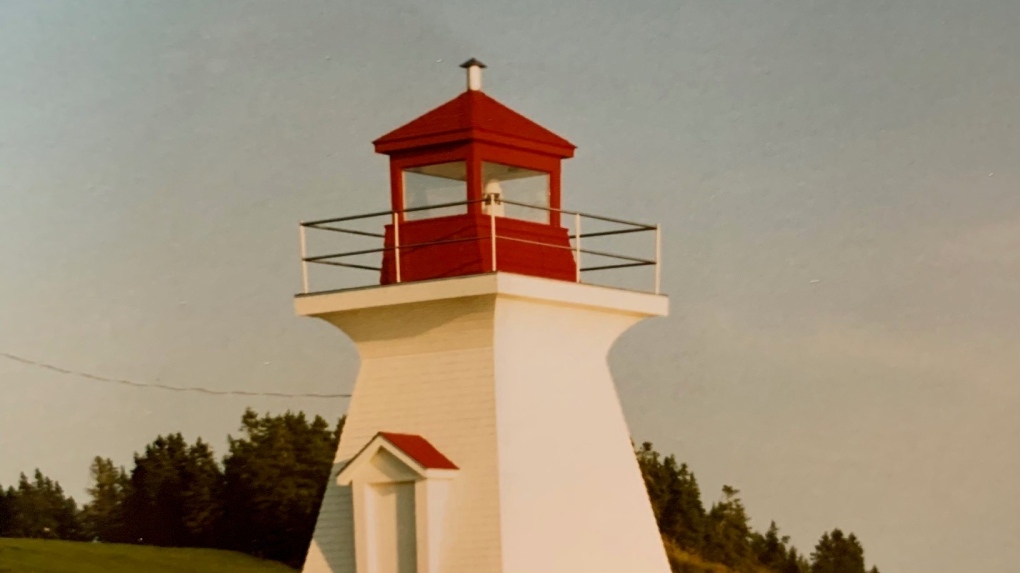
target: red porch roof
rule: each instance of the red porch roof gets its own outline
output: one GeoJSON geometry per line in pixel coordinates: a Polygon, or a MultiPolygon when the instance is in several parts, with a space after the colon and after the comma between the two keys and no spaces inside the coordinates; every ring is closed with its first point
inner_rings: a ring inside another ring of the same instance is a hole
{"type": "Polygon", "coordinates": [[[447,458],[422,436],[417,435],[380,432],[378,435],[413,459],[425,469],[459,469],[454,463],[447,458]]]}

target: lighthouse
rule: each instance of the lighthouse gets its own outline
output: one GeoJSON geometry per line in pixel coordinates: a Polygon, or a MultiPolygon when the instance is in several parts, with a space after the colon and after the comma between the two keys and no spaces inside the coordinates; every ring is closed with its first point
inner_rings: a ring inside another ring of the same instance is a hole
{"type": "Polygon", "coordinates": [[[296,314],[328,321],[352,340],[362,361],[303,572],[310,573],[669,573],[668,564],[607,362],[607,353],[616,339],[639,320],[667,315],[668,299],[659,292],[658,227],[566,210],[561,206],[561,163],[576,150],[571,143],[482,92],[483,63],[466,61],[467,89],[455,98],[374,141],[375,151],[390,157],[390,210],[301,223],[303,290],[295,299],[296,314]],[[309,254],[305,234],[321,230],[379,241],[377,247],[320,255],[309,254]],[[310,284],[308,267],[323,263],[373,277],[373,285],[335,289],[310,284]],[[641,232],[654,242],[654,255],[644,256],[590,247],[591,242],[641,232]],[[651,285],[645,289],[599,286],[598,273],[647,271],[651,285]],[[367,231],[352,226],[374,218],[379,224],[367,231]],[[368,255],[377,265],[352,262],[368,255]]]}

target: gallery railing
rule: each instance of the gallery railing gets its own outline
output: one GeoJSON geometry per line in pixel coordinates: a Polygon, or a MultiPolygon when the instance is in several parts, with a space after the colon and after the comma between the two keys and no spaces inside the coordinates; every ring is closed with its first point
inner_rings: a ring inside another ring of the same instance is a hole
{"type": "Polygon", "coordinates": [[[409,243],[400,241],[401,212],[390,210],[300,223],[300,239],[302,282],[302,293],[324,292],[369,286],[378,282],[358,284],[340,288],[318,288],[313,291],[310,282],[310,264],[380,272],[383,268],[362,261],[351,262],[360,257],[393,251],[394,275],[397,283],[401,282],[401,251],[421,247],[470,241],[483,241],[491,245],[491,271],[499,271],[498,243],[507,241],[537,244],[544,247],[568,249],[572,252],[576,265],[575,282],[589,284],[604,284],[605,281],[588,280],[582,273],[654,266],[651,286],[629,285],[625,288],[659,294],[661,281],[661,234],[659,225],[652,225],[561,209],[554,209],[502,199],[489,197],[479,200],[446,203],[402,210],[403,214],[462,207],[475,203],[482,203],[488,208],[490,224],[488,236],[459,238],[427,242],[409,243]],[[529,240],[518,237],[497,234],[495,206],[507,205],[528,209],[559,213],[562,225],[568,228],[570,246],[563,246],[529,240]],[[384,245],[319,255],[309,255],[310,231],[324,231],[368,239],[382,243],[386,237],[382,232],[352,228],[359,223],[383,218],[393,226],[393,246],[384,245]],[[649,258],[609,250],[620,245],[611,245],[606,248],[590,248],[590,241],[625,235],[654,236],[654,254],[649,258]],[[593,265],[582,266],[592,258],[596,259],[593,265]],[[586,229],[595,226],[595,230],[582,231],[582,226],[586,229]]]}

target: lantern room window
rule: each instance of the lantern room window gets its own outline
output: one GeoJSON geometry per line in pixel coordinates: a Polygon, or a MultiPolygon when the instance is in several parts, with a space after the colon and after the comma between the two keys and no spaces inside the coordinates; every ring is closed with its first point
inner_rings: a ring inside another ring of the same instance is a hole
{"type": "MultiPolygon", "coordinates": [[[[427,165],[403,169],[404,210],[413,209],[458,202],[465,202],[467,198],[467,171],[465,162],[450,162],[438,164],[427,165]]],[[[467,213],[467,205],[461,205],[407,212],[404,218],[408,221],[467,213]]]]}
{"type": "Polygon", "coordinates": [[[508,204],[504,204],[502,216],[548,224],[550,220],[550,174],[543,172],[505,164],[482,162],[483,196],[493,193],[499,194],[502,200],[529,205],[532,207],[508,204]]]}

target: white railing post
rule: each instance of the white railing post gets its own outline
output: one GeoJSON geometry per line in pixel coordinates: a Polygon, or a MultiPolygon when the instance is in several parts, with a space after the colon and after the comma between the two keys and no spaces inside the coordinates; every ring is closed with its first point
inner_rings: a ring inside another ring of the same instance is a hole
{"type": "Polygon", "coordinates": [[[661,272],[661,232],[660,225],[655,225],[655,271],[654,290],[655,294],[660,294],[661,272]]]}
{"type": "Polygon", "coordinates": [[[581,281],[581,220],[580,213],[575,213],[575,261],[576,265],[575,278],[575,282],[580,283],[581,281]]]}
{"type": "Polygon", "coordinates": [[[394,241],[394,253],[395,279],[396,283],[401,283],[400,241],[399,226],[399,214],[395,210],[393,213],[394,241]]]}
{"type": "Polygon", "coordinates": [[[496,220],[495,211],[495,200],[494,196],[490,194],[487,198],[490,204],[489,212],[490,216],[490,238],[491,248],[492,272],[497,272],[496,220]]]}
{"type": "Polygon", "coordinates": [[[309,290],[308,268],[307,263],[306,229],[304,224],[302,221],[299,226],[301,263],[302,275],[302,290],[303,294],[308,294],[309,290]]]}

